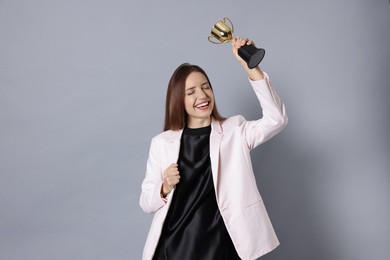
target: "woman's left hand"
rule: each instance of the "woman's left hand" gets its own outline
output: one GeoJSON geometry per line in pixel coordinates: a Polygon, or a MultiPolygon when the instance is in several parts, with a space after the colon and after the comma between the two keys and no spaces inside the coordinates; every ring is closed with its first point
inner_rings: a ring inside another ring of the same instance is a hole
{"type": "Polygon", "coordinates": [[[254,45],[254,42],[251,40],[247,38],[243,38],[235,37],[237,38],[233,38],[232,43],[232,49],[233,53],[236,58],[240,63],[241,64],[246,66],[246,62],[238,55],[238,49],[243,46],[246,45],[254,45]]]}
{"type": "Polygon", "coordinates": [[[247,38],[233,38],[232,43],[232,50],[234,55],[239,62],[241,64],[251,80],[260,80],[264,79],[264,75],[262,71],[259,66],[256,67],[252,69],[249,69],[247,64],[238,54],[238,49],[245,45],[254,45],[253,41],[247,38]]]}

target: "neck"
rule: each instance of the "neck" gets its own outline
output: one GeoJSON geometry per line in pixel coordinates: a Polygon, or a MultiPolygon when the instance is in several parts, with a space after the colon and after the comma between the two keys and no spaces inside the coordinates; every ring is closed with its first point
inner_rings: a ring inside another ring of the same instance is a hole
{"type": "Polygon", "coordinates": [[[206,119],[201,118],[203,119],[193,119],[188,122],[187,125],[188,128],[199,128],[209,126],[211,123],[211,117],[206,119]]]}

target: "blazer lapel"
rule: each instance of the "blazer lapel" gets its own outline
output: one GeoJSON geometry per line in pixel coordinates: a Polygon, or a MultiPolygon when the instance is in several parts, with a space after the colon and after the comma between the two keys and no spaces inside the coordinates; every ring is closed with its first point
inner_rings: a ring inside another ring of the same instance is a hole
{"type": "MultiPolygon", "coordinates": [[[[179,154],[180,150],[180,143],[181,137],[183,130],[179,130],[175,131],[171,130],[172,131],[167,132],[168,147],[166,152],[167,156],[167,168],[170,164],[174,163],[178,163],[179,154]]],[[[171,202],[171,199],[174,193],[175,189],[175,188],[168,194],[167,199],[169,199],[167,203],[168,209],[171,202]]]]}
{"type": "Polygon", "coordinates": [[[212,171],[214,185],[217,193],[218,184],[219,166],[219,157],[220,145],[223,135],[222,129],[219,121],[212,119],[212,125],[211,123],[212,128],[210,136],[210,155],[212,171]]]}
{"type": "Polygon", "coordinates": [[[176,131],[172,131],[170,132],[168,137],[169,145],[169,150],[167,154],[168,156],[167,160],[169,165],[172,163],[177,163],[178,161],[179,154],[180,150],[180,143],[181,137],[183,130],[180,130],[176,131]]]}

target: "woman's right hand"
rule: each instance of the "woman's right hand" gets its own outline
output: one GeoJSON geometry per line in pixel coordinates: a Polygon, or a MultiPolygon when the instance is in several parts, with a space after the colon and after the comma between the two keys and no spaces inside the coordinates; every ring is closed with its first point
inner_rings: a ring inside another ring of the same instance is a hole
{"type": "Polygon", "coordinates": [[[163,173],[163,182],[162,186],[161,191],[162,196],[165,197],[171,192],[177,183],[179,183],[180,179],[180,175],[178,169],[178,164],[174,163],[172,163],[163,173]]]}

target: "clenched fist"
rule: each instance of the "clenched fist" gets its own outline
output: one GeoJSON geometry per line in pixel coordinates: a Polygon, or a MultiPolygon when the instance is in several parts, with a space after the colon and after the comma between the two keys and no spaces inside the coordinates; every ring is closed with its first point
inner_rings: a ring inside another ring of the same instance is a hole
{"type": "Polygon", "coordinates": [[[174,163],[173,163],[162,173],[164,174],[163,178],[163,182],[161,190],[161,194],[165,197],[170,193],[177,183],[179,183],[180,179],[180,175],[178,169],[178,164],[174,163]]]}

